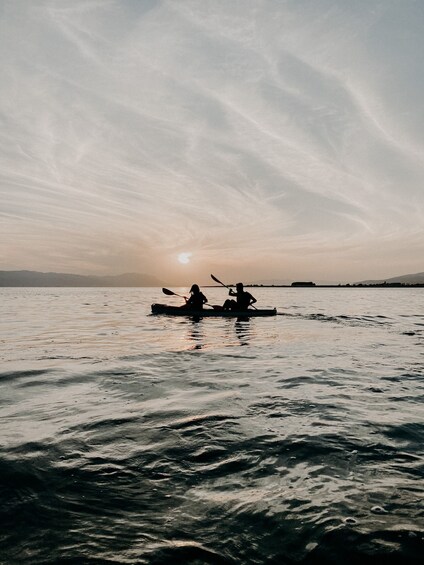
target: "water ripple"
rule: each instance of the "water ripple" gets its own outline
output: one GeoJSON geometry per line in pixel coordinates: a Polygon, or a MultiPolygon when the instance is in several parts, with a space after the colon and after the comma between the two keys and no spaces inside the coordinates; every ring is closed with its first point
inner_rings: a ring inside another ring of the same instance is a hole
{"type": "Polygon", "coordinates": [[[33,292],[15,291],[2,314],[8,330],[0,338],[4,346],[0,376],[0,414],[2,421],[0,476],[1,562],[6,564],[113,563],[175,564],[226,563],[309,565],[320,563],[411,565],[421,563],[424,547],[424,427],[422,413],[424,363],[420,330],[423,318],[417,315],[423,298],[418,291],[351,292],[265,289],[255,292],[264,304],[277,304],[282,316],[239,323],[229,319],[175,320],[149,316],[153,289],[40,289],[33,292]],[[49,311],[49,320],[38,313],[49,311]]]}

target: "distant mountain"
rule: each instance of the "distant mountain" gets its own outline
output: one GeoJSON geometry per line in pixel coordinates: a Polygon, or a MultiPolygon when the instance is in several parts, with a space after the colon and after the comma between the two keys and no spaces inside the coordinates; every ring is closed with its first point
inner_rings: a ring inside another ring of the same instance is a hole
{"type": "Polygon", "coordinates": [[[389,284],[391,283],[412,284],[424,284],[424,272],[420,272],[422,273],[411,274],[394,277],[386,279],[373,280],[361,281],[361,283],[355,283],[358,284],[381,284],[385,282],[389,284]]]}
{"type": "Polygon", "coordinates": [[[135,273],[129,273],[113,276],[88,276],[72,274],[56,273],[45,273],[33,271],[0,271],[0,287],[147,287],[151,287],[162,286],[162,282],[150,275],[135,273]]]}

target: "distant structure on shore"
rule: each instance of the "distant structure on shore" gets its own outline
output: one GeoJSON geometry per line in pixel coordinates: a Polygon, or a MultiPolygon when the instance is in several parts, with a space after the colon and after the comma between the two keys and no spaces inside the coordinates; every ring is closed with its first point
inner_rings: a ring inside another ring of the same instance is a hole
{"type": "Polygon", "coordinates": [[[307,282],[299,281],[295,281],[297,282],[292,282],[291,285],[293,287],[313,287],[317,285],[315,283],[311,281],[307,282]]]}

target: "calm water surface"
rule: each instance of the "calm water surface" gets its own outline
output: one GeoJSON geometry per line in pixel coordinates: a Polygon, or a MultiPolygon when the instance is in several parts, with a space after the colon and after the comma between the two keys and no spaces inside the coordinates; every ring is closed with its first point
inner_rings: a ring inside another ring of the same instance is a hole
{"type": "MultiPolygon", "coordinates": [[[[17,289],[0,289],[0,520],[0,562],[6,564],[108,563],[173,564],[303,564],[326,563],[419,564],[424,553],[423,456],[424,434],[424,289],[253,289],[260,307],[277,307],[281,315],[244,321],[208,318],[198,321],[150,315],[151,302],[180,303],[178,298],[163,297],[159,289],[17,289]]],[[[204,289],[211,303],[222,303],[227,296],[224,289],[204,289]]]]}

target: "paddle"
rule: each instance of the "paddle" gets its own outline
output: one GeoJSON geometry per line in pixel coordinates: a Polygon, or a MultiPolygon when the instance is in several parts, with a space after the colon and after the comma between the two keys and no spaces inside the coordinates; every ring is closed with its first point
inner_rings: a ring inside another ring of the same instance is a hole
{"type": "Polygon", "coordinates": [[[229,287],[218,279],[212,274],[210,275],[213,280],[219,284],[229,289],[230,291],[230,287],[229,287]]]}
{"type": "MultiPolygon", "coordinates": [[[[212,274],[210,276],[214,281],[230,290],[232,290],[229,286],[225,284],[217,278],[212,274]]],[[[258,309],[252,304],[249,305],[256,310],[258,309]]]]}
{"type": "Polygon", "coordinates": [[[181,295],[170,290],[166,288],[162,288],[162,292],[167,295],[171,296],[172,295],[178,296],[187,300],[187,297],[181,295]]]}
{"type": "MultiPolygon", "coordinates": [[[[174,295],[185,299],[187,302],[187,297],[181,295],[170,290],[166,288],[162,288],[162,292],[167,295],[170,296],[174,295]]],[[[212,305],[207,303],[204,305],[206,305],[214,309],[220,309],[221,307],[216,305],[212,305]]]]}

